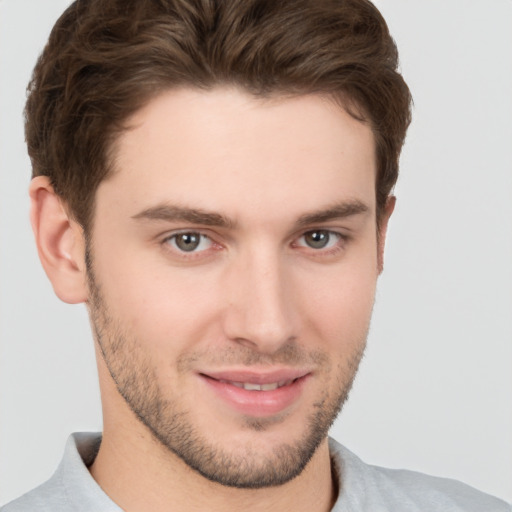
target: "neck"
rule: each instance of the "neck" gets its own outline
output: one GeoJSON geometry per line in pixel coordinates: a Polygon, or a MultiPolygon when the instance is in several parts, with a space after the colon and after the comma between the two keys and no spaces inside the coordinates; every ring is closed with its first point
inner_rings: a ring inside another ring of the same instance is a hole
{"type": "Polygon", "coordinates": [[[157,442],[142,424],[136,431],[126,428],[126,422],[118,421],[114,423],[106,422],[101,446],[97,457],[90,470],[93,477],[111,499],[127,512],[163,512],[172,508],[173,512],[193,512],[197,511],[224,512],[243,510],[249,512],[283,510],[328,512],[336,500],[336,488],[333,484],[327,438],[323,441],[304,470],[299,476],[283,485],[258,489],[240,489],[224,486],[206,479],[190,468],[180,459],[157,442]]]}

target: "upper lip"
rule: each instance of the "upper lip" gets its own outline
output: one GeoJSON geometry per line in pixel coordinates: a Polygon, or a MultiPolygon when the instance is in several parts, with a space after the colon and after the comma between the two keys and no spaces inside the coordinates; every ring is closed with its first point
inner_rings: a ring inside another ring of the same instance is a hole
{"type": "Polygon", "coordinates": [[[311,373],[309,369],[283,368],[282,369],[266,370],[262,369],[261,371],[250,369],[252,370],[242,369],[238,370],[234,369],[228,370],[203,371],[198,373],[204,376],[217,380],[234,382],[258,384],[262,385],[287,381],[292,381],[311,373]]]}

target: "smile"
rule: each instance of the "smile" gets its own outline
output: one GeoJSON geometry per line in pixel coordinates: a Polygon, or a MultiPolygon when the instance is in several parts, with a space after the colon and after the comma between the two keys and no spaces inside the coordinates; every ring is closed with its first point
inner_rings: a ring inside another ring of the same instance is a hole
{"type": "Polygon", "coordinates": [[[304,388],[312,375],[310,371],[302,370],[283,370],[269,373],[262,373],[246,371],[228,371],[201,373],[199,377],[211,399],[211,403],[217,411],[226,408],[239,414],[257,417],[267,417],[284,412],[301,400],[304,388]]]}
{"type": "Polygon", "coordinates": [[[292,384],[296,379],[289,379],[284,381],[262,384],[253,383],[249,382],[242,382],[230,381],[219,379],[219,383],[227,384],[243,389],[250,391],[272,391],[285,386],[292,384]]]}

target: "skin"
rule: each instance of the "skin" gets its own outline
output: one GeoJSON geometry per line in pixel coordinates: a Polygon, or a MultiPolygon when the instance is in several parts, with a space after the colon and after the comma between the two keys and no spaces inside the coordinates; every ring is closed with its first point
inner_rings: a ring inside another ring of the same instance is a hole
{"type": "Polygon", "coordinates": [[[236,89],[219,88],[209,92],[184,89],[164,92],[135,115],[115,145],[115,172],[98,187],[90,247],[86,247],[83,234],[43,176],[32,180],[32,220],[41,260],[58,296],[67,302],[87,302],[95,335],[104,419],[103,443],[90,472],[108,495],[126,511],[172,510],[330,510],[338,492],[333,484],[326,434],[349,390],[364,349],[383,254],[386,226],[395,202],[390,198],[380,223],[380,234],[376,228],[374,139],[369,127],[351,117],[335,102],[317,95],[260,100],[236,89]],[[278,371],[304,374],[300,389],[290,402],[274,411],[256,406],[242,411],[214,389],[206,374],[249,371],[249,380],[278,371]],[[204,465],[195,468],[181,451],[188,438],[201,450],[194,455],[204,465]],[[191,252],[183,251],[183,232],[200,235],[200,245],[191,252]],[[262,478],[271,471],[276,480],[273,485],[262,478]],[[322,235],[326,247],[317,244],[322,235]],[[213,456],[213,465],[203,461],[213,456]]]}

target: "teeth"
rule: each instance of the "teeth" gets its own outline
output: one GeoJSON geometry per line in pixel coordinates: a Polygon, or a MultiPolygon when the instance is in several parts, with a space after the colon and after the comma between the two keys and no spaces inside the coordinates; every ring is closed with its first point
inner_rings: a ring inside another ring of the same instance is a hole
{"type": "Polygon", "coordinates": [[[271,391],[281,387],[292,383],[293,379],[284,381],[264,384],[249,383],[237,382],[233,381],[219,380],[219,382],[229,384],[234,386],[240,388],[251,391],[271,391]]]}
{"type": "Polygon", "coordinates": [[[279,383],[258,384],[248,383],[244,383],[242,387],[246,390],[268,391],[269,391],[277,389],[279,386],[280,388],[279,383]]]}
{"type": "MultiPolygon", "coordinates": [[[[262,389],[262,385],[250,383],[245,383],[244,382],[243,387],[245,390],[254,390],[261,391],[262,389]]],[[[277,385],[276,386],[277,388],[277,385]]]]}
{"type": "Polygon", "coordinates": [[[279,383],[272,383],[270,384],[264,384],[260,386],[261,390],[265,391],[269,391],[277,389],[279,387],[279,383]]]}

